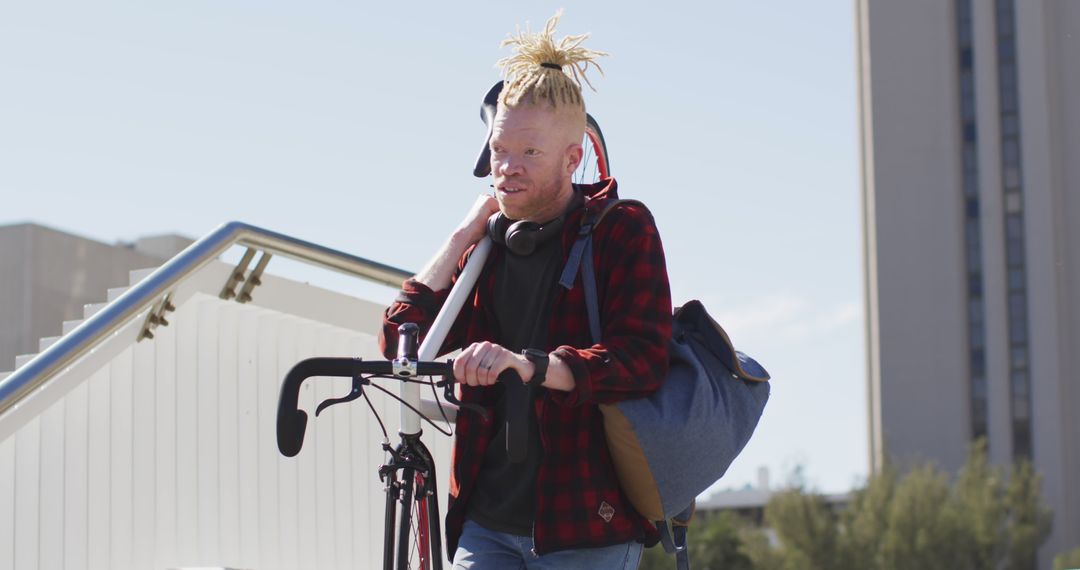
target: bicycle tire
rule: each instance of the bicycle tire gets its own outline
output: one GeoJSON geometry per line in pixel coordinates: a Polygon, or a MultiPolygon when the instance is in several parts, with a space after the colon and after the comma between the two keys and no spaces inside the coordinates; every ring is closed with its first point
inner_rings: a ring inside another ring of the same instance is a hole
{"type": "Polygon", "coordinates": [[[425,476],[418,472],[414,474],[415,483],[414,490],[415,495],[412,504],[412,533],[413,537],[409,565],[409,570],[432,570],[434,556],[441,556],[440,552],[435,551],[432,547],[432,540],[433,534],[431,526],[431,514],[429,508],[430,501],[427,496],[426,487],[427,482],[425,476]],[[419,494],[423,489],[423,495],[419,494]]]}
{"type": "Polygon", "coordinates": [[[436,522],[439,516],[436,498],[431,487],[432,481],[420,472],[405,469],[401,483],[400,497],[394,501],[403,503],[398,510],[396,550],[394,555],[395,565],[398,570],[440,570],[442,566],[441,540],[439,534],[439,526],[436,522]]]}
{"type": "Polygon", "coordinates": [[[586,127],[582,142],[583,153],[581,162],[573,175],[573,182],[579,184],[591,184],[610,177],[610,160],[604,137],[598,123],[591,115],[586,114],[586,127]]]}
{"type": "Polygon", "coordinates": [[[412,525],[415,481],[414,477],[416,473],[413,469],[404,468],[400,482],[399,500],[401,504],[399,512],[397,540],[395,556],[397,570],[411,569],[410,563],[412,548],[412,525]]]}

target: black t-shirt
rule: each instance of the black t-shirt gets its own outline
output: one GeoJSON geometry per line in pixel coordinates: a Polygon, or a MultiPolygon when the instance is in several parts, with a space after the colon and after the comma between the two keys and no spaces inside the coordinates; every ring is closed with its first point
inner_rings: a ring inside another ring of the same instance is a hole
{"type": "MultiPolygon", "coordinates": [[[[500,383],[490,388],[498,392],[495,417],[496,433],[488,447],[475,489],[469,502],[468,517],[489,530],[523,536],[531,536],[535,509],[536,478],[543,455],[534,405],[529,406],[529,435],[526,459],[520,463],[511,463],[506,452],[505,416],[508,390],[528,391],[530,399],[542,397],[543,389],[517,385],[510,386],[500,383]]],[[[505,261],[498,269],[493,292],[494,311],[499,333],[498,343],[508,349],[517,352],[530,347],[543,349],[546,344],[548,316],[562,262],[562,249],[559,239],[550,239],[529,256],[518,256],[505,249],[505,261]]]]}

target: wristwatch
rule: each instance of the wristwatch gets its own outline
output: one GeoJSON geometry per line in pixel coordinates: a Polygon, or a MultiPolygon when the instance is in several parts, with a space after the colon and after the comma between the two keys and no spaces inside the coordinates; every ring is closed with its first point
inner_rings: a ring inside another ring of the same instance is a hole
{"type": "Polygon", "coordinates": [[[549,363],[549,354],[541,350],[530,348],[523,349],[521,354],[534,364],[534,375],[525,383],[529,386],[541,386],[545,379],[549,363]]]}

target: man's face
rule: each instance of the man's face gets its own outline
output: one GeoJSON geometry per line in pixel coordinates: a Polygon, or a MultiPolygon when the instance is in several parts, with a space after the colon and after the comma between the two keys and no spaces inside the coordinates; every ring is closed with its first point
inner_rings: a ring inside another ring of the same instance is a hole
{"type": "Polygon", "coordinates": [[[491,141],[491,166],[496,194],[502,213],[510,219],[545,222],[562,214],[572,196],[571,176],[581,159],[580,135],[574,140],[573,114],[557,112],[546,106],[525,104],[514,107],[500,106],[495,118],[491,141]]]}

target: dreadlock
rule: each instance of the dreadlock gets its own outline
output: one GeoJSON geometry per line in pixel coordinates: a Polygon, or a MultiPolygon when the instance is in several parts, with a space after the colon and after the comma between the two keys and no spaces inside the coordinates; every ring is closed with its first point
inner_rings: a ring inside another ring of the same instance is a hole
{"type": "Polygon", "coordinates": [[[585,72],[591,64],[603,76],[603,71],[594,59],[609,54],[580,47],[589,34],[567,36],[557,42],[552,38],[556,27],[563,13],[560,9],[546,24],[542,32],[534,33],[527,28],[523,33],[519,27],[516,34],[503,40],[500,47],[512,46],[515,54],[498,61],[496,65],[502,68],[506,83],[500,97],[500,102],[508,106],[517,106],[525,97],[531,104],[546,101],[556,108],[565,105],[584,110],[584,103],[581,93],[582,81],[595,91],[585,72]]]}

